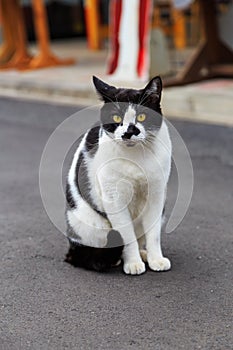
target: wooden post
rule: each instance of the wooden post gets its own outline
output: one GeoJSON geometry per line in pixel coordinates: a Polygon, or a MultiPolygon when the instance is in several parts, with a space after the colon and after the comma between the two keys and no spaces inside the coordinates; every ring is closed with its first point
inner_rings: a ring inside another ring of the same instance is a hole
{"type": "Polygon", "coordinates": [[[99,9],[99,1],[97,0],[85,0],[84,3],[85,17],[86,21],[86,25],[87,37],[88,47],[93,50],[99,50],[101,47],[101,30],[100,26],[99,9]]]}
{"type": "Polygon", "coordinates": [[[175,78],[164,80],[164,86],[171,86],[182,85],[191,83],[206,79],[220,77],[233,77],[233,51],[225,45],[221,40],[219,36],[216,14],[215,0],[199,0],[200,12],[201,12],[204,32],[205,37],[183,69],[175,78]]]}
{"type": "Polygon", "coordinates": [[[0,50],[0,65],[4,64],[10,60],[14,53],[16,49],[16,45],[15,34],[12,29],[12,18],[9,9],[9,1],[3,0],[1,1],[0,2],[0,14],[1,18],[0,19],[2,29],[2,33],[3,41],[0,50]]]}
{"type": "Polygon", "coordinates": [[[2,7],[2,17],[4,17],[3,23],[5,32],[6,29],[6,35],[4,39],[9,43],[11,34],[14,40],[15,51],[12,57],[8,59],[6,63],[0,65],[0,69],[6,69],[15,68],[21,70],[27,70],[52,66],[73,64],[75,61],[72,59],[68,59],[60,60],[51,52],[49,42],[49,33],[47,20],[47,16],[44,5],[43,0],[32,0],[35,24],[35,28],[38,42],[39,54],[37,57],[33,58],[28,54],[27,47],[27,42],[24,19],[22,10],[19,0],[0,0],[2,7]]]}
{"type": "Polygon", "coordinates": [[[186,47],[186,35],[185,22],[185,18],[184,14],[182,10],[178,10],[174,8],[172,8],[172,13],[173,27],[174,35],[173,33],[174,40],[174,44],[176,49],[182,49],[186,47]]]}
{"type": "MultiPolygon", "coordinates": [[[[2,0],[2,4],[6,7],[2,7],[3,11],[5,10],[7,15],[6,17],[6,21],[3,23],[9,32],[13,35],[15,47],[15,51],[12,57],[4,64],[0,66],[1,69],[6,69],[15,68],[20,69],[26,67],[29,63],[32,57],[28,54],[27,47],[27,42],[23,14],[22,9],[20,5],[19,0],[13,0],[9,1],[5,0],[2,0]]],[[[3,39],[9,40],[8,36],[3,39]]],[[[4,12],[3,15],[4,17],[4,12]]]]}
{"type": "Polygon", "coordinates": [[[74,64],[75,61],[72,59],[64,59],[62,60],[58,58],[51,52],[49,38],[49,31],[48,27],[47,16],[44,5],[43,0],[32,0],[33,11],[34,15],[35,27],[38,44],[39,51],[39,55],[31,60],[28,69],[34,69],[52,66],[74,64]]]}

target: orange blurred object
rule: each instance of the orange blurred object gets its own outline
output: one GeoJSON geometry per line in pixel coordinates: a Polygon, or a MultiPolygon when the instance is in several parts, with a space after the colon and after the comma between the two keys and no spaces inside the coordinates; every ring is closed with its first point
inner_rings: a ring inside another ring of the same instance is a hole
{"type": "Polygon", "coordinates": [[[85,13],[86,24],[87,36],[88,47],[91,49],[96,50],[100,49],[101,45],[100,27],[99,8],[98,10],[99,1],[97,0],[86,0],[84,5],[85,13]]]}
{"type": "Polygon", "coordinates": [[[38,43],[39,53],[37,57],[30,56],[27,49],[27,44],[25,27],[23,15],[19,0],[0,0],[0,4],[4,42],[2,49],[0,52],[0,69],[8,69],[13,68],[23,70],[28,70],[53,66],[74,64],[74,59],[65,59],[63,60],[58,58],[50,51],[49,32],[47,20],[47,16],[43,0],[32,0],[36,34],[38,43]]]}
{"type": "Polygon", "coordinates": [[[87,39],[89,49],[93,50],[97,50],[101,49],[103,41],[103,39],[107,38],[109,35],[109,30],[108,25],[104,25],[101,23],[100,12],[100,1],[98,0],[85,0],[84,3],[85,19],[86,23],[87,39]]]}
{"type": "Polygon", "coordinates": [[[173,8],[172,11],[172,15],[174,23],[173,28],[174,32],[173,37],[174,35],[174,42],[175,48],[180,49],[182,49],[186,47],[186,20],[183,11],[173,8]]]}
{"type": "Polygon", "coordinates": [[[0,56],[0,69],[19,68],[26,66],[30,61],[31,57],[27,51],[26,44],[26,35],[25,31],[23,15],[21,7],[18,0],[13,0],[9,1],[5,0],[1,0],[0,4],[1,12],[3,35],[4,42],[0,56]]]}
{"type": "Polygon", "coordinates": [[[166,35],[173,38],[175,48],[179,49],[183,49],[186,45],[186,21],[184,11],[175,9],[170,0],[157,0],[153,8],[153,16],[152,27],[156,28],[160,28],[166,35]],[[168,20],[164,21],[162,17],[163,12],[169,13],[170,20],[168,25],[168,20]]]}

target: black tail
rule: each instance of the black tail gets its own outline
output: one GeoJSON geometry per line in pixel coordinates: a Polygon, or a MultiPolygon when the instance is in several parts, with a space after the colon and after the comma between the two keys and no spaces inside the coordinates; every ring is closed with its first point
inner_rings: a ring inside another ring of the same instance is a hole
{"type": "Polygon", "coordinates": [[[104,248],[97,248],[85,246],[80,244],[76,243],[70,241],[70,247],[66,257],[65,261],[76,267],[82,267],[91,270],[102,272],[109,270],[110,268],[118,262],[121,257],[122,252],[123,248],[123,241],[121,236],[119,232],[114,230],[111,230],[108,235],[107,243],[104,248]]]}

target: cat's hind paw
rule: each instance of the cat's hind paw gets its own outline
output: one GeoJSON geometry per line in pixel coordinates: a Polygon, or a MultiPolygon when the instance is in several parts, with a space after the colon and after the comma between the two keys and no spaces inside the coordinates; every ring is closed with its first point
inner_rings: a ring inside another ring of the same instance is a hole
{"type": "Polygon", "coordinates": [[[171,269],[171,263],[169,259],[164,257],[158,257],[160,258],[152,259],[148,259],[148,264],[151,270],[156,271],[166,271],[171,269]]]}
{"type": "Polygon", "coordinates": [[[125,263],[123,269],[126,274],[137,275],[139,275],[145,272],[146,270],[146,268],[144,262],[140,261],[142,262],[138,261],[140,262],[125,263]]]}

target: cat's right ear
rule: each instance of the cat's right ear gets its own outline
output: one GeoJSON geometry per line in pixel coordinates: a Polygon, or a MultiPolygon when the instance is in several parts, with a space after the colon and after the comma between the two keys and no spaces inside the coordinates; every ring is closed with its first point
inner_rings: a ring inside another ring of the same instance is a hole
{"type": "Polygon", "coordinates": [[[114,94],[115,94],[117,89],[113,86],[109,85],[95,76],[93,76],[93,82],[97,92],[101,98],[104,102],[112,102],[114,99],[114,94]]]}

